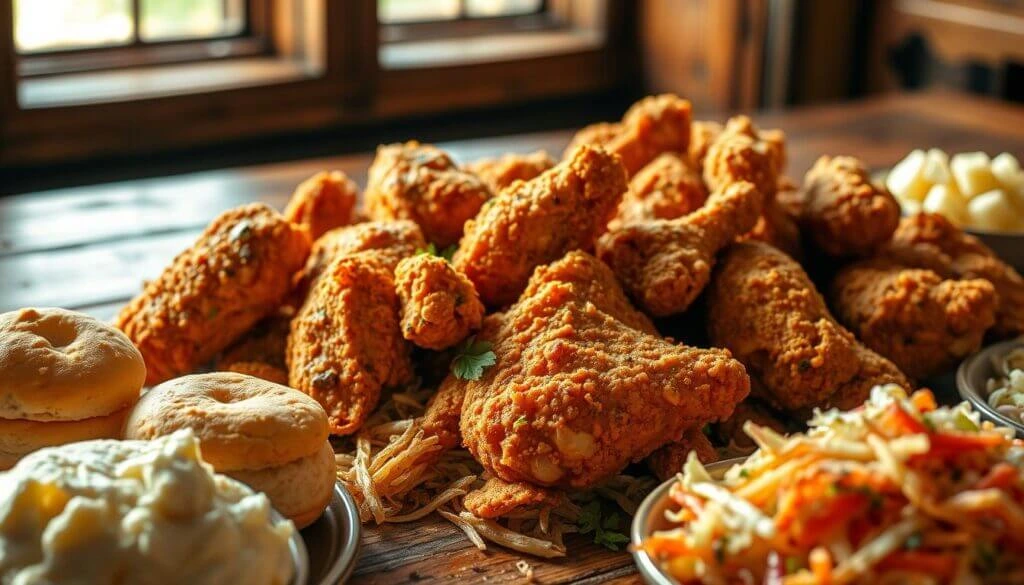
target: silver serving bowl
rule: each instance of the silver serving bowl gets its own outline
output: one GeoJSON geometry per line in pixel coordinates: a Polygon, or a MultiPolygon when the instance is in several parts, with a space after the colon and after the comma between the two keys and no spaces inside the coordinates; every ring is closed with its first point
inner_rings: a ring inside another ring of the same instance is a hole
{"type": "MultiPolygon", "coordinates": [[[[665,512],[672,504],[668,497],[671,486],[677,482],[677,478],[670,478],[655,489],[646,497],[638,508],[631,525],[631,542],[635,549],[632,554],[639,571],[645,582],[651,585],[678,585],[677,581],[661,570],[657,561],[638,548],[640,544],[655,532],[673,528],[665,518],[665,512]]],[[[745,459],[741,457],[720,461],[707,466],[707,470],[714,478],[719,479],[734,465],[742,463],[745,459]]]]}
{"type": "Polygon", "coordinates": [[[307,579],[303,584],[316,585],[338,585],[347,581],[355,567],[358,556],[361,530],[358,508],[353,498],[340,483],[336,483],[332,500],[322,516],[316,521],[301,531],[301,536],[309,550],[309,567],[307,579]]]}
{"type": "Polygon", "coordinates": [[[1000,375],[995,366],[995,362],[1003,357],[1013,349],[1024,346],[1024,339],[1018,338],[989,346],[963,360],[957,371],[956,382],[958,392],[963,399],[971,403],[972,407],[980,413],[982,417],[996,424],[1014,429],[1018,438],[1024,438],[1024,423],[1014,420],[998,411],[987,403],[987,381],[1000,375]]]}

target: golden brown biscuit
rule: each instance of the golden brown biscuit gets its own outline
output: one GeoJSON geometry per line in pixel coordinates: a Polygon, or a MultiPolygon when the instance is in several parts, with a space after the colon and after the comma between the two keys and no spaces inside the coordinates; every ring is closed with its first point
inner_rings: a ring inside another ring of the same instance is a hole
{"type": "Polygon", "coordinates": [[[107,416],[136,402],[146,376],[146,368],[142,356],[126,335],[109,325],[89,316],[57,308],[26,308],[0,314],[0,418],[42,421],[71,421],[107,416]]]}
{"type": "Polygon", "coordinates": [[[279,466],[316,453],[328,436],[326,413],[315,400],[296,390],[247,375],[230,372],[217,372],[180,377],[157,386],[146,393],[132,412],[125,426],[125,439],[148,439],[169,434],[181,428],[191,428],[200,439],[204,459],[221,472],[260,469],[279,466]]]}
{"type": "Polygon", "coordinates": [[[46,422],[23,420],[0,419],[0,470],[8,469],[26,455],[43,448],[63,445],[75,442],[97,439],[117,439],[121,438],[123,424],[131,408],[124,408],[109,415],[73,421],[54,421],[46,422]]]}
{"type": "Polygon", "coordinates": [[[331,500],[336,479],[336,469],[335,456],[333,449],[328,441],[324,441],[320,449],[313,454],[279,466],[256,470],[236,471],[228,472],[227,475],[244,483],[255,490],[266,494],[277,511],[283,516],[293,521],[297,528],[301,529],[315,521],[322,513],[331,500]]]}

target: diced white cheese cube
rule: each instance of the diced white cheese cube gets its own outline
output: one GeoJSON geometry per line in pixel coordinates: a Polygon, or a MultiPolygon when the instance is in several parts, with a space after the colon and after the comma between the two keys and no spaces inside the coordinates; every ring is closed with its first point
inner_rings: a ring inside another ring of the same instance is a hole
{"type": "Polygon", "coordinates": [[[939,149],[930,149],[927,153],[922,169],[921,175],[923,179],[934,185],[947,185],[951,180],[951,174],[949,168],[949,157],[945,152],[939,149]]]}
{"type": "Polygon", "coordinates": [[[1015,190],[1024,187],[1024,171],[1022,171],[1016,158],[1012,155],[1008,153],[1002,153],[994,158],[991,162],[990,169],[1003,188],[1007,190],[1015,190]]]}
{"type": "Polygon", "coordinates": [[[955,192],[948,185],[937,184],[930,189],[922,205],[923,210],[930,213],[937,213],[944,216],[956,225],[962,225],[968,220],[966,202],[959,194],[955,192]]]}
{"type": "Polygon", "coordinates": [[[922,150],[914,150],[908,156],[893,167],[886,178],[886,187],[895,195],[907,199],[922,201],[926,195],[930,186],[923,178],[921,174],[927,154],[922,150]]]}
{"type": "Polygon", "coordinates": [[[998,188],[998,184],[991,170],[989,156],[983,152],[975,152],[971,153],[963,153],[953,156],[950,165],[953,176],[960,191],[967,198],[998,188]]]}
{"type": "Polygon", "coordinates": [[[1004,192],[998,188],[978,195],[971,199],[967,204],[968,215],[972,227],[993,231],[1002,231],[1013,230],[1019,222],[1020,218],[1014,206],[1004,192]]]}

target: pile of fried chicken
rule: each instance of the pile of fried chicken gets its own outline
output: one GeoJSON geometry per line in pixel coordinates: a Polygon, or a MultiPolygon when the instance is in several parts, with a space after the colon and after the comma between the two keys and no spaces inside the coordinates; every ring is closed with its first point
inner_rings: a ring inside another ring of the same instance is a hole
{"type": "Polygon", "coordinates": [[[707,461],[717,456],[707,431],[719,442],[743,443],[741,428],[747,419],[783,428],[815,407],[859,405],[876,384],[912,385],[950,368],[988,339],[1024,334],[1024,280],[989,249],[938,215],[901,216],[897,203],[856,158],[822,156],[800,184],[786,176],[786,141],[781,131],[759,129],[744,115],[721,123],[692,121],[690,102],[670,94],[637,101],[620,121],[580,129],[559,162],[543,152],[459,164],[442,149],[414,142],[379,147],[363,192],[340,171],[320,173],[299,185],[283,214],[257,203],[225,212],[121,313],[116,322],[142,351],[152,385],[216,361],[216,367],[265,378],[305,392],[324,405],[336,436],[357,433],[387,391],[430,375],[469,339],[490,344],[494,363],[472,377],[445,371],[421,424],[446,449],[464,446],[489,474],[487,484],[464,499],[467,509],[486,519],[550,498],[556,490],[591,487],[643,459],[662,477],[675,474],[691,450],[707,461]],[[706,348],[690,347],[658,332],[660,326],[683,313],[698,313],[706,348]],[[451,260],[433,252],[451,247],[451,260]]]}

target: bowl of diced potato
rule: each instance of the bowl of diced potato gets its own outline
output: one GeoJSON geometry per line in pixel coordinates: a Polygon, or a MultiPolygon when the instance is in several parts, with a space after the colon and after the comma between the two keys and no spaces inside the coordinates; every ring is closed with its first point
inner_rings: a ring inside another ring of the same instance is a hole
{"type": "Polygon", "coordinates": [[[1024,270],[1024,174],[1016,157],[1008,152],[991,157],[983,152],[968,152],[950,155],[939,149],[913,151],[891,169],[885,177],[885,185],[900,203],[904,213],[908,215],[922,211],[941,214],[981,240],[1007,262],[1019,270],[1024,270]]]}

